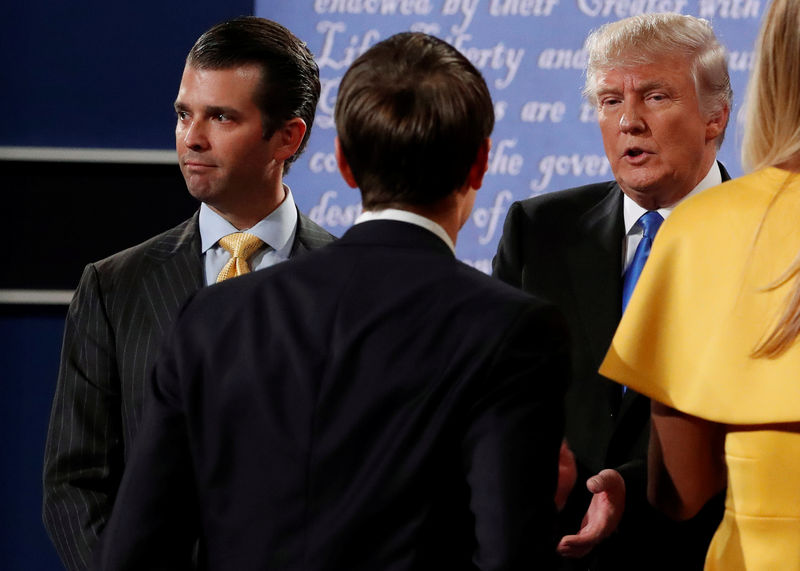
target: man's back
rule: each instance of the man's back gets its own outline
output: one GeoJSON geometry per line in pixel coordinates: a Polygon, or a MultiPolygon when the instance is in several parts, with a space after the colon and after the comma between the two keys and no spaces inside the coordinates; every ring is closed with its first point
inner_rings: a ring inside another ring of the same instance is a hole
{"type": "Polygon", "coordinates": [[[553,556],[552,520],[557,458],[563,421],[561,406],[567,349],[560,317],[553,309],[456,261],[444,242],[428,231],[404,222],[376,221],[359,224],[333,245],[276,268],[200,292],[180,318],[176,334],[156,372],[156,397],[146,409],[143,429],[117,503],[129,515],[123,525],[113,518],[105,537],[108,569],[124,562],[135,567],[184,560],[192,534],[164,541],[163,551],[136,548],[170,530],[193,528],[204,540],[209,566],[215,569],[449,569],[478,568],[528,568],[553,556]],[[196,480],[196,489],[179,484],[196,480]]]}

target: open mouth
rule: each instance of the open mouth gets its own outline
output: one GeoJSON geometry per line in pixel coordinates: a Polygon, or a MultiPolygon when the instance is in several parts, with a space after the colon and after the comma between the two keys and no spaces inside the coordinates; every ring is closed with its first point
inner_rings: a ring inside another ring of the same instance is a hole
{"type": "Polygon", "coordinates": [[[646,152],[642,150],[637,148],[633,148],[631,149],[627,149],[625,152],[625,156],[634,158],[642,155],[646,152]]]}

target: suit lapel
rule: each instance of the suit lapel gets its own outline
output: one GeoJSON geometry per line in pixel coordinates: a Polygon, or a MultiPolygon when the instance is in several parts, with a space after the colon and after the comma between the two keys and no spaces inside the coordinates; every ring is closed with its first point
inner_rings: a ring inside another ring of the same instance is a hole
{"type": "Polygon", "coordinates": [[[576,238],[566,250],[575,299],[592,345],[591,353],[595,362],[600,363],[605,355],[619,320],[621,311],[621,246],[624,234],[622,216],[622,193],[616,183],[604,198],[585,213],[578,223],[576,238]]]}
{"type": "Polygon", "coordinates": [[[152,322],[162,336],[174,321],[180,308],[191,295],[203,286],[203,267],[201,251],[198,218],[197,212],[192,218],[165,234],[153,243],[147,254],[151,265],[142,277],[142,293],[146,301],[145,305],[150,308],[152,322]]]}
{"type": "Polygon", "coordinates": [[[717,161],[717,163],[719,167],[721,175],[721,179],[723,182],[727,181],[731,179],[730,175],[724,166],[721,162],[717,161]]]}
{"type": "Polygon", "coordinates": [[[302,213],[298,210],[297,229],[295,235],[294,242],[290,253],[290,257],[294,257],[298,255],[323,246],[333,241],[334,237],[329,233],[317,225],[302,213]]]}

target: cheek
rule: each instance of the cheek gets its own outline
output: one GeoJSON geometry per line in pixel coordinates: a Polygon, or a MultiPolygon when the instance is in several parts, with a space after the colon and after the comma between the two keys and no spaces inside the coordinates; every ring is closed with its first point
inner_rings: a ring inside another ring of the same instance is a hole
{"type": "Polygon", "coordinates": [[[619,154],[617,148],[619,137],[619,130],[609,126],[601,126],[601,134],[603,147],[608,158],[612,162],[617,159],[619,154]]]}
{"type": "Polygon", "coordinates": [[[619,120],[612,117],[598,117],[598,124],[604,143],[613,143],[619,134],[619,120]]]}

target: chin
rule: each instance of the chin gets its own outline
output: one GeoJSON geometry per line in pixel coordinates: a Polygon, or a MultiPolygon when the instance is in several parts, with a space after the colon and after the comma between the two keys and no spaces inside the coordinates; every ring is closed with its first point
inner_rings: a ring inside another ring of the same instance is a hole
{"type": "Polygon", "coordinates": [[[215,195],[212,189],[205,187],[201,187],[191,186],[187,184],[187,188],[191,196],[197,200],[203,202],[208,202],[215,195]]]}
{"type": "Polygon", "coordinates": [[[648,210],[654,210],[659,208],[663,205],[658,204],[657,199],[658,194],[658,189],[645,184],[643,185],[633,185],[628,182],[622,191],[640,206],[648,210]]]}

